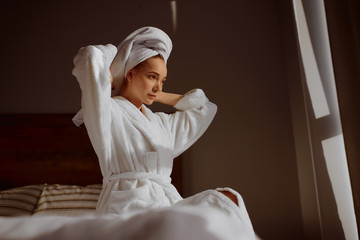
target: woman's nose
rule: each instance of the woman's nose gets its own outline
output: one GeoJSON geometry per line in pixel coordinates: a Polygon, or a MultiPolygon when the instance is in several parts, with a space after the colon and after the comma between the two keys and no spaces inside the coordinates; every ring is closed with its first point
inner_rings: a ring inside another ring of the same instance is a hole
{"type": "Polygon", "coordinates": [[[154,92],[162,91],[162,85],[160,81],[157,81],[153,89],[154,92]]]}

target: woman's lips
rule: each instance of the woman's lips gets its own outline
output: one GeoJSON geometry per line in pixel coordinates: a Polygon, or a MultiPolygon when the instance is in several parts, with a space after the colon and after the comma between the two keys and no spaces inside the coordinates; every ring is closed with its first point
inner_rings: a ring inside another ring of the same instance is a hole
{"type": "Polygon", "coordinates": [[[151,99],[155,99],[156,97],[156,95],[148,94],[148,95],[151,99]]]}

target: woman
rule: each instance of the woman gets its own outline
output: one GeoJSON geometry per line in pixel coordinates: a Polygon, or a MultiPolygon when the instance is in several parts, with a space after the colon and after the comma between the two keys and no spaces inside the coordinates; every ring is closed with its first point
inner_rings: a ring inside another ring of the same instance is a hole
{"type": "Polygon", "coordinates": [[[100,45],[81,48],[74,60],[75,65],[73,72],[79,82],[82,93],[82,102],[83,112],[78,114],[73,120],[79,124],[84,120],[90,139],[99,159],[101,170],[104,178],[103,183],[103,189],[97,205],[97,213],[101,214],[110,213],[115,214],[136,213],[145,209],[181,205],[212,206],[240,219],[247,230],[253,232],[252,226],[240,195],[235,191],[229,188],[205,191],[186,199],[182,198],[171,183],[170,175],[172,170],[173,159],[190,147],[207,129],[214,117],[217,109],[216,105],[209,101],[202,90],[198,89],[193,90],[183,95],[168,93],[162,91],[167,75],[166,63],[172,48],[171,39],[162,30],[152,27],[143,27],[130,34],[116,49],[113,45],[100,45]],[[174,106],[177,110],[174,114],[154,113],[143,104],[150,105],[154,102],[158,102],[174,106]]]}

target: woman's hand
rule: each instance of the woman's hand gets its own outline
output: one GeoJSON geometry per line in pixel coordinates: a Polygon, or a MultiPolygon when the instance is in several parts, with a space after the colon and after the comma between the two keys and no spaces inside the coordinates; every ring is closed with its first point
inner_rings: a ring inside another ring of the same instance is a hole
{"type": "Polygon", "coordinates": [[[161,94],[160,92],[156,98],[155,97],[155,102],[159,102],[164,104],[174,106],[183,96],[183,95],[171,93],[161,92],[161,94]]]}

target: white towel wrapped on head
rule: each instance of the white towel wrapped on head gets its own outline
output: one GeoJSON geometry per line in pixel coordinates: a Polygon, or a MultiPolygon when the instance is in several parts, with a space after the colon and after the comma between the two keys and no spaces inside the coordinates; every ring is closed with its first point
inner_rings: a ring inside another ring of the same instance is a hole
{"type": "Polygon", "coordinates": [[[168,35],[160,29],[153,27],[144,27],[135,31],[119,44],[118,48],[118,52],[113,61],[110,68],[114,81],[115,88],[112,92],[112,96],[118,95],[122,83],[126,77],[127,72],[133,68],[140,63],[150,58],[159,54],[162,55],[166,63],[172,49],[172,42],[168,35]]]}
{"type": "MultiPolygon", "coordinates": [[[[114,88],[111,92],[111,97],[119,95],[120,89],[128,71],[130,70],[140,63],[152,57],[160,54],[164,58],[165,64],[169,58],[172,48],[172,42],[168,35],[160,29],[153,27],[142,27],[132,33],[121,42],[118,46],[116,56],[110,51],[103,51],[106,53],[104,57],[106,58],[110,57],[112,59],[106,59],[108,63],[112,62],[109,68],[113,78],[114,88]]],[[[76,126],[80,126],[83,122],[83,114],[81,109],[72,120],[76,126]]],[[[79,60],[79,53],[74,59],[74,63],[79,60]]],[[[106,46],[96,45],[98,49],[106,46]]]]}

